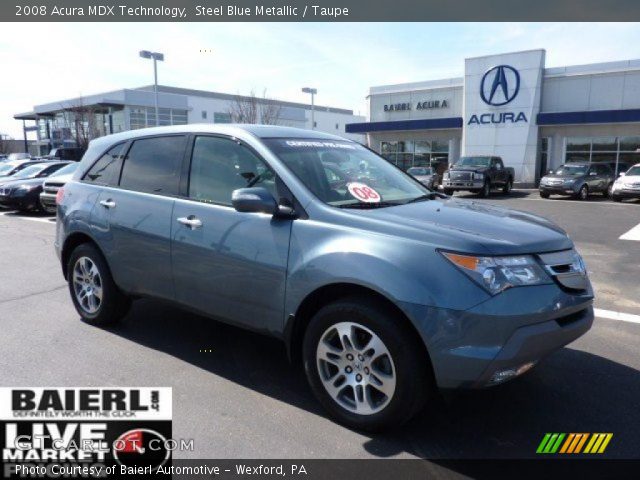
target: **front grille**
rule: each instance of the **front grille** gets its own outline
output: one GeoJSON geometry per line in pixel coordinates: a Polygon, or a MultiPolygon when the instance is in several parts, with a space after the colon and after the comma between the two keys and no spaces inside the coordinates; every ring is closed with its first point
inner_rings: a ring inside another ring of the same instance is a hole
{"type": "Polygon", "coordinates": [[[574,249],[538,255],[548,273],[563,287],[569,290],[576,291],[583,291],[587,289],[588,281],[585,267],[581,257],[574,249]]]}
{"type": "Polygon", "coordinates": [[[450,179],[453,180],[462,180],[467,181],[472,179],[472,173],[470,172],[457,172],[454,171],[450,172],[450,179]]]}
{"type": "Polygon", "coordinates": [[[11,191],[11,189],[9,188],[0,188],[0,195],[5,196],[6,196],[10,195],[11,191]]]}

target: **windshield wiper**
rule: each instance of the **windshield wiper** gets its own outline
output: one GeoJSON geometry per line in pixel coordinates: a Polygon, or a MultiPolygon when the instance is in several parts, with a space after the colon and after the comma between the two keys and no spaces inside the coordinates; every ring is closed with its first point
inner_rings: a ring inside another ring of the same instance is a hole
{"type": "Polygon", "coordinates": [[[413,199],[406,202],[405,204],[420,202],[420,201],[433,200],[436,198],[448,198],[447,196],[439,192],[430,192],[430,193],[422,195],[419,196],[413,199]]]}
{"type": "Polygon", "coordinates": [[[389,202],[366,203],[361,203],[345,204],[337,205],[338,208],[344,208],[365,209],[371,209],[388,207],[401,205],[401,203],[389,202]]]}

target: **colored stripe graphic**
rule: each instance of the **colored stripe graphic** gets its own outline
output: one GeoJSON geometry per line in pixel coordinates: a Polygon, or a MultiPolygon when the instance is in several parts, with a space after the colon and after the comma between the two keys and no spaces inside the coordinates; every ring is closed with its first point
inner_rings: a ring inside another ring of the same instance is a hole
{"type": "Polygon", "coordinates": [[[571,433],[567,434],[563,433],[546,433],[543,438],[538,447],[535,453],[542,454],[553,454],[557,453],[564,454],[578,454],[582,453],[589,454],[602,454],[606,449],[613,436],[613,433],[571,433]]]}

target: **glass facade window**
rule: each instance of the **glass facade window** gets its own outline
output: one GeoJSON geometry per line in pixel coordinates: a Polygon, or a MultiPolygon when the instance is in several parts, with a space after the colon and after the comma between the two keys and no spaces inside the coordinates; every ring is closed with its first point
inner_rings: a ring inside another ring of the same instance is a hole
{"type": "Polygon", "coordinates": [[[220,112],[214,112],[214,123],[232,123],[231,115],[230,113],[220,112]]]}
{"type": "Polygon", "coordinates": [[[567,137],[566,144],[565,162],[594,162],[607,163],[617,174],[625,170],[630,166],[640,161],[640,136],[626,136],[622,137],[567,137]]]}
{"type": "MultiPolygon", "coordinates": [[[[130,125],[131,129],[138,129],[147,127],[156,126],[155,107],[130,107],[129,111],[130,119],[130,125]]],[[[183,125],[188,123],[187,118],[187,110],[163,108],[159,108],[158,111],[159,124],[162,126],[171,125],[183,125]]]]}
{"type": "Polygon", "coordinates": [[[417,166],[420,167],[433,167],[436,173],[440,174],[446,170],[448,166],[449,152],[449,140],[421,140],[419,141],[385,141],[380,143],[380,150],[381,156],[405,171],[409,168],[417,166]]]}

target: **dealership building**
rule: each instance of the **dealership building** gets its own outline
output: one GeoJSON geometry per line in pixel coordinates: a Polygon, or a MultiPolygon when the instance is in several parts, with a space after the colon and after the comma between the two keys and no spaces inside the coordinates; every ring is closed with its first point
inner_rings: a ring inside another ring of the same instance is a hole
{"type": "MultiPolygon", "coordinates": [[[[357,133],[345,133],[345,124],[364,121],[366,117],[355,115],[352,110],[322,106],[299,103],[216,92],[158,85],[158,125],[178,125],[198,123],[229,123],[235,120],[238,113],[255,117],[250,123],[274,123],[280,125],[317,130],[346,137],[364,143],[364,135],[357,133]]],[[[67,99],[36,106],[31,111],[14,115],[15,119],[22,120],[26,140],[28,132],[36,132],[36,138],[31,153],[39,155],[48,153],[51,148],[75,145],[78,127],[77,119],[81,117],[82,128],[90,128],[92,138],[134,129],[156,126],[155,94],[153,85],[138,88],[117,90],[73,99],[67,99]]]]}
{"type": "Polygon", "coordinates": [[[431,165],[442,171],[462,155],[496,155],[502,157],[506,165],[515,168],[516,182],[523,186],[533,186],[549,170],[565,162],[580,161],[607,162],[613,167],[640,162],[640,59],[574,66],[545,68],[545,50],[540,49],[465,59],[463,77],[403,84],[370,87],[369,97],[369,121],[348,124],[345,131],[352,134],[366,134],[368,145],[401,167],[431,165]]]}

